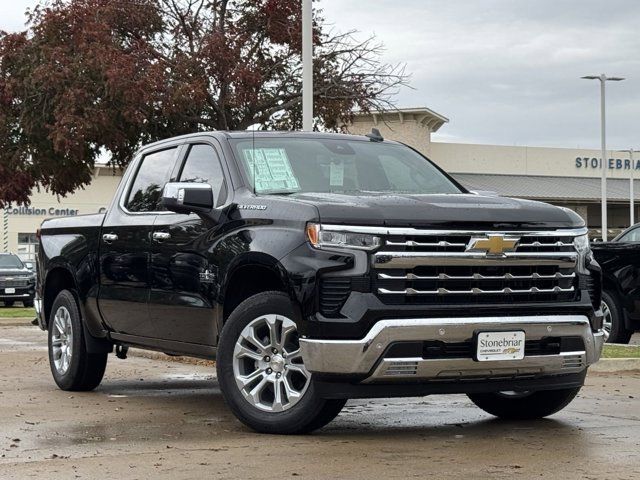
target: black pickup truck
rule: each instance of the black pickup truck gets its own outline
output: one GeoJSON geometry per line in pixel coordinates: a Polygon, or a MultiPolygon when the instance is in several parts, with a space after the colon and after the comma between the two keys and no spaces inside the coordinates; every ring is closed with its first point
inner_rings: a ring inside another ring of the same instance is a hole
{"type": "Polygon", "coordinates": [[[582,387],[588,366],[598,360],[606,335],[602,329],[599,266],[593,261],[582,218],[568,210],[536,202],[474,195],[409,146],[385,140],[376,131],[367,136],[310,133],[214,132],[178,137],[143,147],[132,161],[106,213],[45,221],[40,229],[38,299],[39,325],[48,331],[51,370],[56,383],[64,390],[91,390],[100,384],[110,351],[123,359],[129,346],[217,360],[217,379],[228,406],[241,421],[259,432],[285,433],[306,432],[322,427],[336,417],[348,398],[410,396],[444,393],[466,393],[480,408],[499,417],[518,419],[548,416],[565,407],[582,387]]]}
{"type": "Polygon", "coordinates": [[[635,331],[640,331],[640,224],[636,224],[621,233],[610,242],[592,244],[593,253],[602,270],[603,283],[602,288],[602,307],[604,318],[604,328],[609,334],[608,341],[614,343],[629,343],[631,337],[635,331]]]}

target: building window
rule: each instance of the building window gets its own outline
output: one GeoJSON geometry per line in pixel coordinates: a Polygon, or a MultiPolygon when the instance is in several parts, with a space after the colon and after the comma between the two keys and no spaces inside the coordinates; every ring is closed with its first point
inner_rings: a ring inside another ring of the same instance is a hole
{"type": "Polygon", "coordinates": [[[36,259],[37,245],[38,241],[35,233],[18,233],[18,249],[17,253],[19,257],[23,260],[28,260],[35,261],[36,259]]]}

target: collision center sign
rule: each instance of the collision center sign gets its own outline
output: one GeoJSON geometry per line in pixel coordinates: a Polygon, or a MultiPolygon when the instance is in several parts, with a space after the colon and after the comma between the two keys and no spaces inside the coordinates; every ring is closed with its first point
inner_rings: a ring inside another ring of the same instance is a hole
{"type": "MultiPolygon", "coordinates": [[[[65,216],[74,216],[79,215],[79,209],[52,207],[47,208],[27,207],[17,207],[13,208],[7,208],[5,212],[9,215],[36,216],[50,216],[54,217],[65,216]]],[[[99,209],[98,213],[103,213],[107,209],[103,207],[99,209]]]]}

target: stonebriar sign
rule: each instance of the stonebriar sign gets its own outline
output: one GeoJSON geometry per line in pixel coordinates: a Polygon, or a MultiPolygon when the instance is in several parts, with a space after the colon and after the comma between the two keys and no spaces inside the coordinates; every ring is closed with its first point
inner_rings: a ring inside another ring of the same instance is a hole
{"type": "MultiPolygon", "coordinates": [[[[579,169],[602,169],[602,163],[600,158],[580,157],[576,157],[575,162],[575,167],[579,169]]],[[[631,170],[632,166],[630,159],[617,159],[609,158],[607,164],[608,169],[615,170],[631,170]]],[[[640,160],[635,160],[634,158],[633,163],[633,170],[640,170],[640,160]]]]}

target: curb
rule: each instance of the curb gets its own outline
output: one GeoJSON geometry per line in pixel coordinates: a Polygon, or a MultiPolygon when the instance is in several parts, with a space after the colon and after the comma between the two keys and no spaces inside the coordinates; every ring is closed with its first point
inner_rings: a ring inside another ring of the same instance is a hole
{"type": "Polygon", "coordinates": [[[604,358],[589,367],[589,372],[600,373],[636,372],[640,372],[640,358],[604,358]]]}
{"type": "Polygon", "coordinates": [[[0,317],[0,326],[32,326],[31,323],[34,319],[33,317],[0,317]]]}

